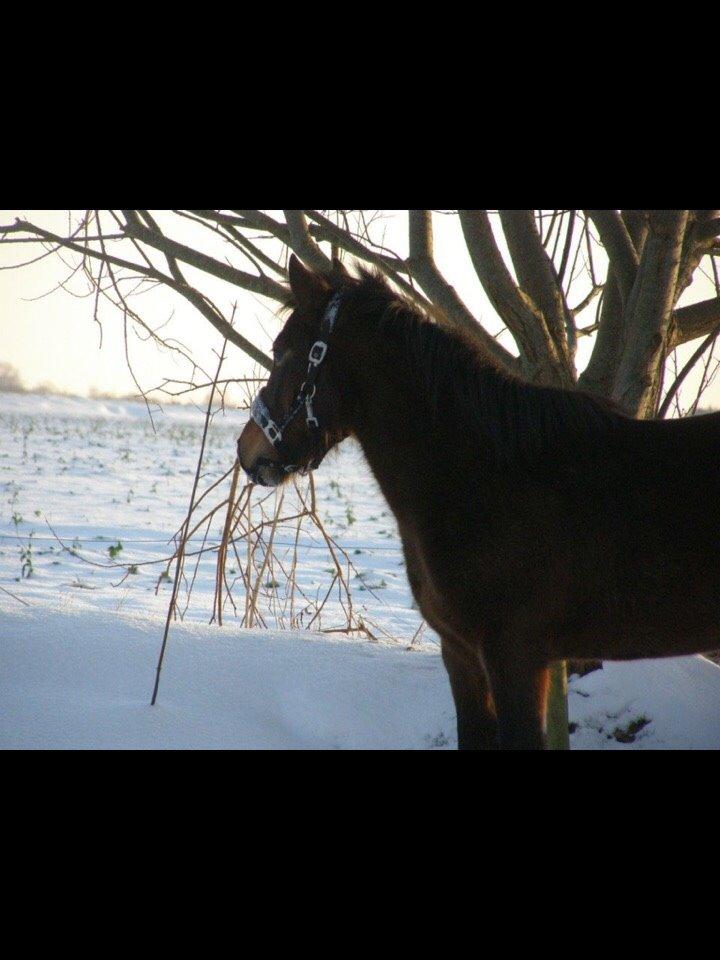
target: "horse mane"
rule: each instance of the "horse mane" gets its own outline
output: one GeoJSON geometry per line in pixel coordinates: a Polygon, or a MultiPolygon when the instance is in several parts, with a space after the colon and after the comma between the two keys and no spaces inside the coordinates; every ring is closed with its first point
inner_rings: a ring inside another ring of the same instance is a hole
{"type": "Polygon", "coordinates": [[[629,419],[609,402],[599,400],[583,392],[530,384],[503,370],[470,334],[448,324],[437,322],[392,288],[382,274],[361,270],[359,279],[344,287],[350,315],[375,320],[378,333],[397,342],[407,359],[407,369],[413,381],[423,386],[418,398],[431,424],[457,412],[492,452],[497,463],[506,464],[520,461],[525,464],[549,452],[558,453],[563,449],[574,450],[578,442],[599,440],[608,436],[629,419]]]}

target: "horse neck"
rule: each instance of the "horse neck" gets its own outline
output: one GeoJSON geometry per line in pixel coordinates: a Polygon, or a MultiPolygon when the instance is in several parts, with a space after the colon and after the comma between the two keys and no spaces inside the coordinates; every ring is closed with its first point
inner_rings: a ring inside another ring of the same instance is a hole
{"type": "Polygon", "coordinates": [[[478,451],[470,424],[463,424],[468,412],[456,409],[449,395],[438,417],[429,420],[428,411],[432,409],[427,382],[409,362],[404,350],[402,337],[387,323],[380,332],[376,324],[363,327],[363,337],[355,337],[348,365],[342,373],[354,395],[353,414],[350,431],[360,443],[372,471],[393,511],[400,517],[417,514],[419,503],[427,504],[429,497],[445,496],[447,485],[457,473],[451,466],[457,462],[471,462],[472,450],[477,460],[478,451]]]}

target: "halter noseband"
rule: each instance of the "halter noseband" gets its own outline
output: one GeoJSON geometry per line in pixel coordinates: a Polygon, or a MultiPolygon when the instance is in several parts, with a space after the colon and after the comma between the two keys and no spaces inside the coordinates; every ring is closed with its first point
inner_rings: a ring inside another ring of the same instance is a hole
{"type": "MultiPolygon", "coordinates": [[[[297,392],[287,415],[279,425],[273,419],[267,406],[259,393],[250,410],[250,415],[263,432],[270,443],[279,451],[283,440],[283,435],[288,426],[296,417],[304,404],[306,412],[306,423],[310,431],[319,431],[318,421],[314,414],[312,403],[316,390],[316,382],[320,367],[324,360],[328,349],[328,342],[336,321],[341,301],[341,293],[335,292],[331,298],[324,313],[320,329],[320,338],[313,343],[308,354],[308,368],[306,377],[297,392]]],[[[264,458],[257,458],[256,467],[265,465],[277,467],[283,464],[264,458]]],[[[291,473],[299,470],[295,464],[283,465],[284,472],[291,473]]],[[[314,460],[307,469],[313,469],[317,464],[314,460]]]]}

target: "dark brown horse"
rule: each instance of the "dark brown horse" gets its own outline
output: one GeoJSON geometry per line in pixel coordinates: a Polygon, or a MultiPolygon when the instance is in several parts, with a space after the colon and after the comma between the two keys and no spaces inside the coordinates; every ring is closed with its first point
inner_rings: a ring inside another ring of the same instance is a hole
{"type": "Polygon", "coordinates": [[[426,620],[438,632],[456,706],[459,748],[542,748],[550,662],[563,658],[627,659],[688,654],[720,647],[720,413],[674,421],[635,421],[583,393],[528,385],[501,372],[467,335],[426,318],[377,276],[316,275],[292,257],[290,277],[295,306],[274,346],[275,366],[237,445],[242,468],[259,484],[279,485],[294,469],[316,467],[326,452],[345,437],[356,436],[399,524],[411,589],[426,620]]]}

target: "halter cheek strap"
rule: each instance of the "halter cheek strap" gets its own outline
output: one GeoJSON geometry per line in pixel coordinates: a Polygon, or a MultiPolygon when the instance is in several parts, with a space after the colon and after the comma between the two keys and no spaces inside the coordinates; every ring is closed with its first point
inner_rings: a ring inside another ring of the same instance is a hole
{"type": "Polygon", "coordinates": [[[282,433],[273,420],[267,407],[259,394],[255,400],[251,408],[250,413],[251,417],[260,427],[268,440],[275,446],[277,441],[282,439],[282,433]]]}
{"type": "MultiPolygon", "coordinates": [[[[320,367],[324,360],[328,349],[328,342],[336,321],[341,301],[341,295],[338,291],[331,297],[322,319],[320,331],[320,338],[313,343],[308,354],[308,368],[305,380],[301,385],[294,399],[288,414],[280,424],[276,423],[259,393],[250,410],[250,415],[263,432],[266,438],[276,449],[280,449],[285,431],[304,405],[306,414],[306,423],[309,430],[314,431],[319,430],[319,424],[313,409],[313,401],[316,391],[316,382],[320,367]]],[[[294,465],[285,465],[284,470],[289,473],[299,469],[294,465]]],[[[263,460],[265,464],[279,465],[275,462],[263,460]]]]}

